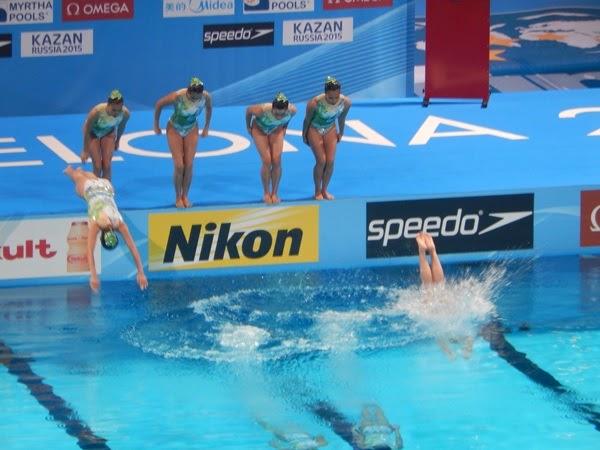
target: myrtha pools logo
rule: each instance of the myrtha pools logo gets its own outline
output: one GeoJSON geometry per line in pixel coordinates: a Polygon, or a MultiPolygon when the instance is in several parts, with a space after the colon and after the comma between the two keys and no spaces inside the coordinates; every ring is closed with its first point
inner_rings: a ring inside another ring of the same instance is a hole
{"type": "Polygon", "coordinates": [[[9,0],[0,0],[0,25],[30,24],[35,23],[51,23],[53,20],[53,0],[39,1],[9,0]]]}
{"type": "Polygon", "coordinates": [[[260,14],[269,13],[282,13],[295,12],[314,11],[314,0],[244,0],[244,8],[243,10],[244,14],[249,14],[256,13],[260,14]]]}

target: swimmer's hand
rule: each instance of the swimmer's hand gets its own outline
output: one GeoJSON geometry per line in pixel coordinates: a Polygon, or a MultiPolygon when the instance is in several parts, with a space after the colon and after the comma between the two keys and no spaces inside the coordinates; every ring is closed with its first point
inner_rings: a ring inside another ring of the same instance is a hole
{"type": "Polygon", "coordinates": [[[90,275],[90,279],[89,283],[90,287],[94,293],[98,293],[99,292],[100,282],[97,276],[98,275],[90,275]]]}
{"type": "Polygon", "coordinates": [[[145,272],[138,272],[136,278],[137,283],[139,287],[142,291],[145,290],[148,286],[148,281],[144,273],[145,272]]]}
{"type": "Polygon", "coordinates": [[[343,134],[341,133],[337,133],[337,142],[339,143],[341,140],[343,136],[343,134]]]}
{"type": "Polygon", "coordinates": [[[308,132],[306,131],[307,132],[303,132],[302,136],[303,142],[307,145],[309,145],[308,136],[308,132]]]}
{"type": "Polygon", "coordinates": [[[159,135],[163,134],[162,133],[160,126],[157,124],[154,125],[154,130],[155,134],[159,135]]]}
{"type": "Polygon", "coordinates": [[[80,155],[82,164],[85,164],[87,161],[89,157],[89,153],[88,153],[85,148],[81,153],[80,155]]]}
{"type": "Polygon", "coordinates": [[[202,137],[203,138],[208,136],[209,130],[209,129],[205,127],[202,131],[200,135],[200,137],[202,137]]]}

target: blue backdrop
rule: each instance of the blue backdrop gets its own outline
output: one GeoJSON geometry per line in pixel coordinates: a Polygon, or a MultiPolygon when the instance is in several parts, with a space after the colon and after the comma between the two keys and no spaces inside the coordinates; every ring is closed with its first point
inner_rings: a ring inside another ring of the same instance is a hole
{"type": "Polygon", "coordinates": [[[130,109],[149,109],[159,97],[186,85],[192,74],[202,78],[216,105],[246,104],[267,101],[279,90],[284,91],[293,102],[301,102],[320,92],[325,75],[331,74],[340,79],[345,93],[357,98],[410,96],[413,86],[414,23],[414,0],[357,0],[353,2],[338,0],[105,0],[49,0],[32,2],[23,0],[0,0],[0,75],[4,93],[0,108],[0,115],[7,116],[86,112],[95,104],[104,100],[111,89],[120,88],[130,109]]]}

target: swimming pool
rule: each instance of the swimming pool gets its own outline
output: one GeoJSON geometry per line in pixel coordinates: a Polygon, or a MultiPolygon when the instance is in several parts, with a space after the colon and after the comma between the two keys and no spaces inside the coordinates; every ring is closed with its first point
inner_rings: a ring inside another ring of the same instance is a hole
{"type": "Polygon", "coordinates": [[[131,282],[104,283],[101,295],[91,297],[85,285],[0,289],[0,380],[0,438],[2,450],[90,448],[131,449],[268,449],[273,436],[257,420],[282,429],[296,429],[324,436],[332,449],[352,448],[344,427],[357,421],[363,403],[378,403],[391,423],[399,425],[406,449],[594,449],[600,442],[600,257],[571,257],[447,266],[448,287],[441,293],[445,307],[425,307],[419,295],[417,269],[408,267],[202,278],[154,282],[147,293],[136,292],[131,282]],[[456,356],[452,361],[435,341],[438,333],[457,338],[484,327],[483,336],[476,336],[470,358],[462,358],[463,345],[451,343],[456,356]]]}

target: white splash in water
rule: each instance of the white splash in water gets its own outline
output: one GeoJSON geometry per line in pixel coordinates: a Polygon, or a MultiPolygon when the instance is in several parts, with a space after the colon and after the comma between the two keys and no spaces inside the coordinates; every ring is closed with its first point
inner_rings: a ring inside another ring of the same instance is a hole
{"type": "Polygon", "coordinates": [[[431,337],[450,336],[474,336],[477,332],[477,327],[491,317],[495,312],[495,306],[493,300],[495,291],[500,285],[505,273],[505,268],[493,267],[488,269],[479,277],[472,275],[467,275],[455,280],[447,280],[443,283],[435,285],[405,289],[394,289],[389,291],[388,295],[394,302],[392,309],[400,313],[406,314],[418,327],[421,333],[431,337]]]}
{"type": "Polygon", "coordinates": [[[337,311],[329,310],[319,314],[316,318],[316,329],[319,335],[321,343],[321,349],[328,351],[350,351],[356,348],[359,340],[357,334],[361,326],[365,325],[373,318],[374,311],[337,311]]]}
{"type": "Polygon", "coordinates": [[[270,333],[263,329],[257,327],[246,325],[234,325],[229,323],[222,326],[218,339],[218,341],[222,347],[227,348],[241,355],[246,354],[255,353],[258,348],[269,340],[271,336],[270,333]]]}

